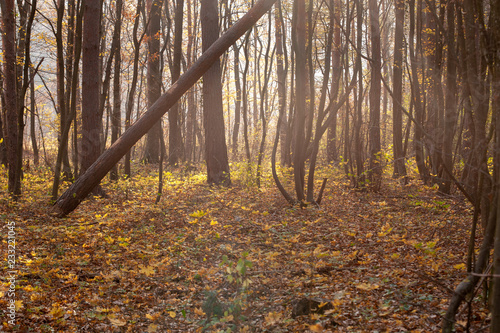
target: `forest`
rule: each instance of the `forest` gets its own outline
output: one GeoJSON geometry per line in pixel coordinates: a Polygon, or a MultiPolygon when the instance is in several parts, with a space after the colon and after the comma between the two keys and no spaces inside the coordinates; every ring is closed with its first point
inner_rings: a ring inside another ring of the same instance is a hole
{"type": "Polygon", "coordinates": [[[0,276],[0,332],[495,332],[500,332],[500,122],[496,111],[500,104],[500,0],[130,0],[0,0],[2,48],[0,54],[0,203],[2,272],[0,276]]]}

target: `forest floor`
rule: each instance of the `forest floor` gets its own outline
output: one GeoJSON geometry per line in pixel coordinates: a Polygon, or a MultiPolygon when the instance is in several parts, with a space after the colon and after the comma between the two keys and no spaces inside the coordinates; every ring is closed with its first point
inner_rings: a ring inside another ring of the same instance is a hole
{"type": "MultiPolygon", "coordinates": [[[[261,191],[248,185],[245,167],[232,173],[233,186],[229,188],[208,187],[203,174],[178,170],[167,173],[163,197],[159,204],[154,203],[157,191],[157,171],[146,168],[130,180],[102,184],[109,197],[88,199],[65,219],[48,216],[51,171],[33,169],[25,175],[22,199],[16,204],[7,196],[6,171],[0,170],[0,203],[2,272],[0,290],[1,331],[38,332],[199,332],[203,331],[280,332],[438,332],[453,290],[466,276],[465,262],[473,209],[461,196],[439,197],[435,188],[424,187],[416,179],[404,187],[387,175],[380,193],[354,190],[340,171],[331,169],[319,170],[318,181],[324,176],[329,178],[321,206],[293,207],[286,203],[269,178],[264,179],[261,191]],[[7,252],[8,222],[15,222],[15,280],[10,280],[7,252]],[[15,326],[10,326],[7,315],[10,300],[15,300],[15,326]],[[309,314],[306,298],[318,311],[309,314]],[[9,294],[10,281],[15,281],[15,295],[9,294]]],[[[480,290],[471,304],[470,319],[471,330],[476,332],[487,327],[489,320],[480,290]]],[[[463,308],[457,318],[456,331],[464,331],[469,309],[463,308]]]]}

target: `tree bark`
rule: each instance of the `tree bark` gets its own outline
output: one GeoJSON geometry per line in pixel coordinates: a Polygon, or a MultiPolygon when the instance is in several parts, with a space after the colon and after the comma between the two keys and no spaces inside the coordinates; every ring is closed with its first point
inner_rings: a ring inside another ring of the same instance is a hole
{"type": "Polygon", "coordinates": [[[201,77],[237,39],[253,26],[262,15],[269,10],[276,0],[259,0],[250,10],[221,37],[210,46],[200,57],[191,68],[184,73],[175,84],[170,87],[148,110],[145,114],[118,139],[109,149],[105,151],[93,165],[88,169],[86,173],[79,177],[75,183],[66,190],[56,202],[51,211],[54,215],[62,217],[73,211],[86,197],[107,173],[132,146],[169,110],[186,91],[198,81],[201,77]]]}
{"type": "MultiPolygon", "coordinates": [[[[30,137],[32,146],[34,162],[34,166],[39,166],[39,152],[35,129],[36,113],[35,87],[34,76],[35,74],[32,68],[30,71],[31,80],[30,87],[30,105],[31,103],[30,111],[30,137]]],[[[1,132],[1,125],[0,130],[1,132]]]]}
{"type": "MultiPolygon", "coordinates": [[[[457,121],[457,60],[455,44],[455,2],[451,2],[447,4],[447,62],[446,66],[447,70],[446,75],[446,88],[445,92],[446,96],[445,105],[445,119],[444,128],[443,151],[442,153],[444,166],[453,174],[453,142],[455,129],[457,121]]],[[[443,181],[440,185],[440,192],[447,194],[450,194],[452,181],[450,176],[445,172],[443,176],[443,181]]]]}
{"type": "MultiPolygon", "coordinates": [[[[205,155],[207,167],[207,182],[210,184],[230,186],[231,183],[225,136],[222,97],[222,92],[220,62],[216,60],[203,76],[203,116],[205,132],[205,155]]],[[[201,0],[202,47],[204,52],[218,39],[219,31],[217,4],[217,0],[201,0]]]]}
{"type": "Polygon", "coordinates": [[[394,48],[393,77],[393,135],[394,177],[399,177],[406,176],[406,170],[403,152],[403,121],[402,117],[403,113],[402,108],[403,102],[402,98],[403,76],[403,52],[404,46],[403,42],[404,34],[404,7],[405,5],[404,0],[396,0],[395,5],[395,25],[394,48]]]}
{"type": "Polygon", "coordinates": [[[17,148],[18,138],[18,124],[19,120],[17,94],[16,53],[15,28],[15,8],[13,0],[6,0],[1,2],[2,16],[2,24],[4,67],[4,77],[3,81],[4,85],[4,94],[6,118],[6,137],[7,151],[8,173],[8,193],[16,199],[20,196],[20,165],[18,165],[18,152],[17,148]]]}
{"type": "MultiPolygon", "coordinates": [[[[101,11],[101,0],[87,0],[84,4],[84,12],[82,66],[82,141],[80,154],[81,168],[81,174],[85,173],[98,158],[101,150],[101,135],[102,121],[99,110],[100,104],[100,87],[99,58],[101,11]]],[[[99,184],[97,183],[91,188],[93,189],[99,184]]],[[[96,194],[101,191],[97,187],[96,194]]]]}
{"type": "MultiPolygon", "coordinates": [[[[122,10],[123,4],[122,0],[116,0],[116,19],[114,31],[113,42],[112,44],[115,50],[114,53],[114,66],[113,89],[113,109],[111,117],[111,143],[114,143],[118,139],[121,129],[121,82],[120,78],[121,70],[121,45],[120,40],[122,21],[122,10]]],[[[118,180],[118,169],[116,164],[112,169],[110,175],[110,180],[118,180]]]]}
{"type": "Polygon", "coordinates": [[[369,98],[370,102],[370,126],[369,130],[370,146],[370,171],[369,176],[371,183],[371,188],[377,192],[380,190],[382,177],[382,168],[381,164],[382,160],[381,151],[380,126],[380,108],[381,86],[381,54],[380,35],[379,12],[377,0],[369,0],[370,25],[372,58],[371,63],[372,70],[370,92],[369,98]]]}
{"type": "MultiPolygon", "coordinates": [[[[143,8],[144,2],[143,0],[137,0],[136,18],[134,23],[133,32],[134,56],[133,63],[133,67],[132,80],[126,104],[125,125],[125,131],[130,127],[132,113],[138,78],[139,62],[140,50],[140,46],[145,35],[146,31],[143,32],[140,38],[138,38],[138,30],[140,21],[140,14],[143,8]]],[[[130,166],[131,153],[129,149],[125,155],[124,168],[124,176],[130,179],[131,175],[131,164],[130,166]]]]}
{"type": "Polygon", "coordinates": [[[296,106],[295,117],[295,143],[293,160],[295,188],[297,198],[299,202],[305,202],[304,188],[305,166],[305,143],[306,97],[306,21],[305,0],[295,0],[294,5],[296,11],[295,18],[295,37],[293,41],[294,50],[296,57],[296,77],[295,102],[296,106]]]}
{"type": "MultiPolygon", "coordinates": [[[[159,38],[160,32],[160,26],[161,8],[164,0],[147,0],[147,9],[150,14],[148,30],[148,54],[147,77],[147,93],[148,107],[151,107],[161,95],[161,90],[160,55],[160,42],[159,38]]],[[[146,140],[146,146],[144,154],[143,161],[147,163],[159,163],[160,146],[161,122],[157,122],[148,133],[146,140]]]]}
{"type": "Polygon", "coordinates": [[[239,59],[239,48],[236,42],[233,46],[234,54],[234,77],[236,93],[235,108],[235,115],[233,127],[232,146],[232,156],[237,159],[238,151],[238,146],[239,132],[241,120],[241,97],[242,97],[240,76],[239,59]]]}
{"type": "MultiPolygon", "coordinates": [[[[173,107],[173,110],[169,112],[168,116],[169,120],[169,152],[168,161],[169,165],[175,165],[183,158],[184,152],[180,125],[179,121],[180,111],[180,104],[176,103],[173,107]]],[[[172,84],[179,78],[181,69],[182,46],[183,16],[184,0],[176,0],[175,17],[175,28],[173,58],[171,69],[172,84]]]]}

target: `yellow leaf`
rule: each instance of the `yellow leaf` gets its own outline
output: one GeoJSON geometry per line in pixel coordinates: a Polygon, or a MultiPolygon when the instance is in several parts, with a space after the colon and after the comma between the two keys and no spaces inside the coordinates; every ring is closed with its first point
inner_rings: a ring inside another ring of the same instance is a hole
{"type": "Polygon", "coordinates": [[[176,313],[173,311],[169,311],[168,313],[171,318],[175,318],[176,317],[176,313]]]}
{"type": "Polygon", "coordinates": [[[227,315],[229,316],[225,316],[223,319],[224,322],[229,322],[234,320],[234,316],[232,315],[227,315]]]}
{"type": "Polygon", "coordinates": [[[366,234],[366,238],[371,238],[373,235],[373,233],[369,232],[371,233],[366,234]]]}
{"type": "Polygon", "coordinates": [[[202,210],[198,210],[189,215],[195,218],[200,218],[206,215],[207,213],[202,210]]]}
{"type": "Polygon", "coordinates": [[[218,222],[214,220],[213,219],[210,223],[211,226],[219,224],[218,223],[218,222]]]}
{"type": "Polygon", "coordinates": [[[155,274],[155,268],[152,266],[148,266],[148,267],[141,265],[139,265],[140,271],[140,273],[145,274],[147,276],[151,276],[155,274]]]}
{"type": "Polygon", "coordinates": [[[323,328],[321,324],[317,324],[313,325],[310,325],[309,328],[312,332],[322,332],[323,330],[323,328]]]}
{"type": "Polygon", "coordinates": [[[111,311],[111,310],[107,308],[98,307],[97,306],[96,311],[101,312],[102,312],[106,313],[111,311]]]}
{"type": "Polygon", "coordinates": [[[154,324],[150,324],[148,327],[147,331],[148,333],[152,333],[157,332],[158,328],[158,325],[154,324]]]}
{"type": "Polygon", "coordinates": [[[198,221],[198,219],[193,219],[195,220],[188,222],[191,224],[196,224],[198,221]]]}
{"type": "Polygon", "coordinates": [[[16,311],[18,311],[23,308],[24,308],[23,301],[21,300],[16,300],[15,303],[15,307],[16,311]]]}
{"type": "Polygon", "coordinates": [[[161,318],[161,313],[157,312],[159,313],[150,314],[146,314],[146,318],[150,319],[151,320],[155,320],[159,318],[160,316],[161,318]]]}
{"type": "Polygon", "coordinates": [[[119,318],[108,318],[113,325],[116,326],[121,327],[126,325],[127,323],[127,321],[119,318]]]}
{"type": "Polygon", "coordinates": [[[398,253],[394,253],[390,256],[394,259],[396,259],[400,257],[400,254],[398,253]]]}
{"type": "Polygon", "coordinates": [[[357,285],[356,284],[356,288],[363,290],[369,291],[371,290],[378,289],[379,287],[379,285],[366,283],[361,283],[357,285]]]}
{"type": "Polygon", "coordinates": [[[433,262],[431,265],[432,269],[436,272],[438,272],[441,265],[441,263],[437,262],[433,262]]]}
{"type": "Polygon", "coordinates": [[[279,312],[269,312],[267,316],[266,314],[265,320],[266,324],[271,325],[273,325],[279,323],[281,320],[282,314],[279,312]]]}
{"type": "Polygon", "coordinates": [[[200,316],[205,316],[205,312],[200,308],[195,308],[194,311],[194,313],[200,316]]]}
{"type": "Polygon", "coordinates": [[[466,265],[463,263],[459,264],[453,266],[454,268],[459,270],[464,269],[465,269],[466,265]]]}
{"type": "Polygon", "coordinates": [[[54,305],[49,313],[52,317],[56,319],[62,317],[64,313],[64,311],[60,306],[56,304],[54,307],[54,305]]]}

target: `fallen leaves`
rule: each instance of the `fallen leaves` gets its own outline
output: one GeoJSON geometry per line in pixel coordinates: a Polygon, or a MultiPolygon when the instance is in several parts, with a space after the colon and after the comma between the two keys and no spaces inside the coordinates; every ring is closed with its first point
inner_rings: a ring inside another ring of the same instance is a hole
{"type": "MultiPolygon", "coordinates": [[[[35,331],[42,325],[69,332],[85,327],[100,331],[126,330],[143,332],[196,331],[209,324],[207,317],[214,321],[213,327],[221,330],[238,325],[240,331],[327,332],[364,331],[410,331],[437,332],[450,295],[448,291],[465,275],[464,246],[468,239],[469,211],[451,198],[415,205],[416,198],[392,200],[390,192],[383,199],[367,193],[349,192],[339,176],[327,190],[321,208],[296,209],[285,204],[273,187],[260,191],[237,185],[229,190],[206,187],[202,176],[169,176],[161,203],[153,205],[156,188],[155,170],[149,174],[139,174],[131,180],[104,184],[109,190],[109,198],[86,200],[75,214],[65,219],[54,219],[46,216],[43,196],[19,203],[17,209],[4,204],[1,208],[19,224],[19,264],[26,275],[20,276],[16,311],[23,314],[20,323],[35,331]],[[291,317],[293,301],[304,297],[317,298],[326,311],[291,317]],[[220,308],[216,311],[203,306],[207,299],[206,292],[217,292],[220,308]],[[234,265],[221,265],[224,257],[234,265]],[[239,261],[242,253],[247,253],[246,261],[239,261]]],[[[487,317],[478,304],[474,309],[476,329],[487,317]]],[[[3,282],[0,286],[0,306],[4,304],[7,287],[3,282]]]]}

